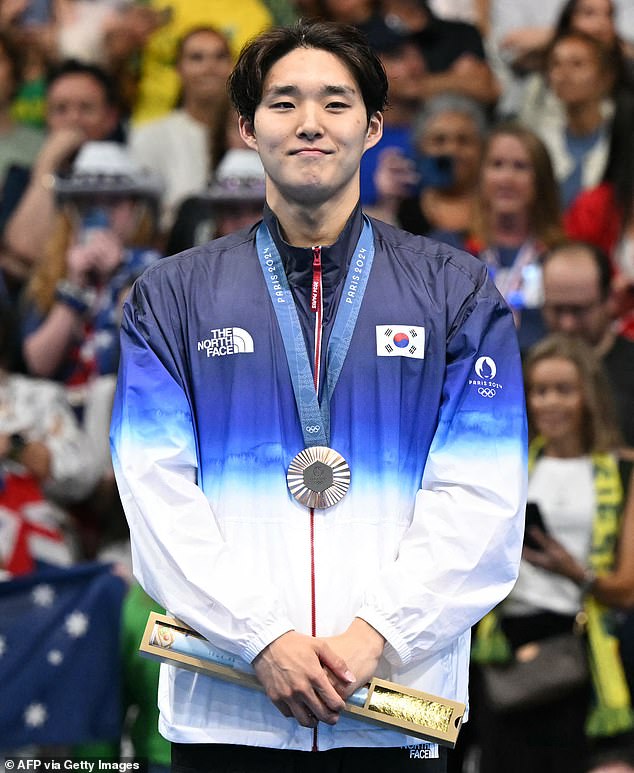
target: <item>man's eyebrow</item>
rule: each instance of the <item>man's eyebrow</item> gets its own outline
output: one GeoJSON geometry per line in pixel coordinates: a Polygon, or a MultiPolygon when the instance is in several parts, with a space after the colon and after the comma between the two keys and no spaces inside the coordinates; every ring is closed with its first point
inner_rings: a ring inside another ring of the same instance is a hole
{"type": "MultiPolygon", "coordinates": [[[[269,97],[286,96],[299,96],[300,90],[296,85],[290,84],[285,85],[279,84],[280,85],[273,84],[266,92],[265,96],[269,97]]],[[[319,92],[320,96],[331,96],[336,95],[353,97],[357,92],[353,87],[345,85],[326,85],[321,88],[319,92]]]]}

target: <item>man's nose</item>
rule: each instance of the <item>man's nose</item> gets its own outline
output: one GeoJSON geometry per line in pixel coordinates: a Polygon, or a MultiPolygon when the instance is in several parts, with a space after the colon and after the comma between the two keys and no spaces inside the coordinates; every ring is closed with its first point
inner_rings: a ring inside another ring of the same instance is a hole
{"type": "Polygon", "coordinates": [[[311,139],[323,135],[323,127],[319,117],[319,113],[316,107],[312,106],[306,106],[299,112],[299,120],[297,130],[298,136],[302,136],[311,139]]]}
{"type": "Polygon", "coordinates": [[[83,114],[82,108],[77,105],[72,105],[67,107],[65,115],[66,126],[73,128],[75,128],[80,125],[83,114]]]}
{"type": "Polygon", "coordinates": [[[559,317],[558,323],[559,331],[568,334],[573,334],[577,332],[579,328],[579,323],[578,316],[570,311],[562,310],[559,317]]]}

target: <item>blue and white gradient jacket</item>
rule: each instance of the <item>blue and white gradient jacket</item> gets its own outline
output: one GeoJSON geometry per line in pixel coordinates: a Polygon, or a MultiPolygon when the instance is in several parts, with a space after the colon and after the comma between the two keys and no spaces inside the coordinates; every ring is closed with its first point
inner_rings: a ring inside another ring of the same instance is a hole
{"type": "MultiPolygon", "coordinates": [[[[467,701],[470,627],[508,594],[516,579],[521,549],[526,481],[526,423],[520,362],[513,320],[481,261],[451,248],[374,221],[375,258],[350,348],[331,401],[331,446],[346,458],[352,471],[350,491],[335,507],[315,512],[313,566],[309,511],[293,499],[286,486],[287,465],[304,446],[282,339],[255,251],[255,226],[159,262],[138,279],[124,308],[121,361],[111,434],[115,471],[131,531],[135,574],[150,596],[217,645],[250,661],[268,644],[291,628],[309,635],[314,612],[317,636],[341,634],[358,615],[388,640],[378,676],[459,701],[467,701]],[[417,357],[392,343],[417,328],[417,357]],[[315,582],[315,609],[311,603],[311,571],[315,582]]],[[[229,743],[309,750],[314,732],[281,715],[264,694],[163,665],[159,693],[161,733],[175,742],[229,743]]],[[[363,221],[357,208],[336,244],[322,250],[326,342],[363,221]]],[[[283,243],[273,214],[264,214],[281,253],[311,353],[314,317],[309,310],[312,253],[283,243]]],[[[318,748],[403,745],[416,740],[342,716],[335,727],[319,725],[318,748]]]]}

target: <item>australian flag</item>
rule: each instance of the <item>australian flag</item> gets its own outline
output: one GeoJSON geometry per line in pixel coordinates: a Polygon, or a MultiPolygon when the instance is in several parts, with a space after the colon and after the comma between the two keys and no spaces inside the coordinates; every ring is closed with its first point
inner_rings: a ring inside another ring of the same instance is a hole
{"type": "Polygon", "coordinates": [[[49,568],[0,583],[0,749],[5,751],[28,745],[57,744],[63,745],[119,738],[121,724],[120,673],[120,613],[126,585],[109,564],[91,563],[68,568],[49,568]]]}

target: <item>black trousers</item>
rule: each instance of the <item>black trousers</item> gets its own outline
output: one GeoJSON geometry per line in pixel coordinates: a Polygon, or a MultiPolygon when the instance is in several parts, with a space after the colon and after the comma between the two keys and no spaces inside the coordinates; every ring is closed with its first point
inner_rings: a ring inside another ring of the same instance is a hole
{"type": "Polygon", "coordinates": [[[183,744],[173,743],[172,748],[172,773],[364,773],[447,773],[447,750],[440,747],[438,759],[426,759],[424,747],[374,748],[344,748],[318,752],[311,752],[219,744],[183,744]]]}

